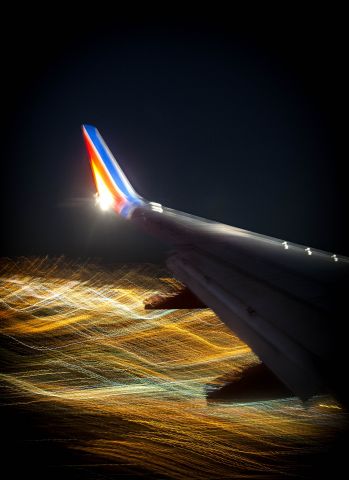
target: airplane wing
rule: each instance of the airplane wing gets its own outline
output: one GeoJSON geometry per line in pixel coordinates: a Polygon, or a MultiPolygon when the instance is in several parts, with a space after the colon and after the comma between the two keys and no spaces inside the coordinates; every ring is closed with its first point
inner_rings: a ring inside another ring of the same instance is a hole
{"type": "Polygon", "coordinates": [[[172,251],[167,262],[168,267],[204,304],[213,309],[223,322],[241,338],[290,390],[302,399],[306,399],[318,393],[331,392],[345,403],[348,399],[341,371],[347,361],[344,348],[345,320],[341,309],[348,293],[349,258],[321,251],[201,218],[164,207],[158,203],[146,201],[136,193],[95,127],[84,124],[83,133],[89,155],[100,207],[104,209],[109,208],[136,224],[142,229],[172,246],[172,251]]]}

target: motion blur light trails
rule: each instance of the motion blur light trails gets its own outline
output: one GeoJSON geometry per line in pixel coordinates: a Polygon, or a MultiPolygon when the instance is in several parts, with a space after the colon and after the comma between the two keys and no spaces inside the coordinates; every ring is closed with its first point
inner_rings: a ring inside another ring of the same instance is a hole
{"type": "Polygon", "coordinates": [[[50,419],[52,442],[58,437],[72,439],[71,448],[83,450],[110,463],[127,464],[127,470],[141,468],[165,478],[184,479],[227,478],[255,478],[262,474],[269,478],[278,478],[281,472],[291,475],[299,470],[301,464],[307,465],[307,455],[331,441],[344,426],[346,415],[332,399],[322,398],[314,401],[306,408],[296,399],[266,401],[247,404],[207,403],[206,392],[209,385],[223,384],[228,377],[259,361],[250,349],[228,330],[210,310],[144,310],[143,303],[149,296],[173,292],[176,282],[159,280],[166,272],[150,265],[122,266],[113,271],[103,270],[92,264],[77,265],[61,260],[38,259],[21,259],[16,262],[5,260],[0,264],[0,330],[9,367],[1,373],[1,382],[6,394],[3,401],[12,405],[25,405],[40,417],[44,412],[50,419]]]}

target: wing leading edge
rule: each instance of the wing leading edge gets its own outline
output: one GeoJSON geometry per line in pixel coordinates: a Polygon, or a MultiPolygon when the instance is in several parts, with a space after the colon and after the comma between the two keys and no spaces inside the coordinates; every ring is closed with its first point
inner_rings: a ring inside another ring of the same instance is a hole
{"type": "Polygon", "coordinates": [[[169,268],[204,304],[213,309],[224,322],[245,341],[266,365],[300,398],[306,399],[315,394],[330,391],[343,401],[348,401],[341,374],[341,367],[346,363],[343,324],[340,312],[348,291],[349,259],[344,257],[214,222],[163,207],[157,203],[146,201],[136,193],[95,127],[84,125],[83,132],[99,197],[102,203],[138,225],[147,232],[158,237],[175,248],[167,263],[169,268]]]}

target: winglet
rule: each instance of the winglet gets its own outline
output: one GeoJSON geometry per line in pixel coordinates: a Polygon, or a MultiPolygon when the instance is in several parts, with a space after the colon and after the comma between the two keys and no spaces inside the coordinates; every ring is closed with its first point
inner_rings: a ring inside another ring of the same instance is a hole
{"type": "Polygon", "coordinates": [[[97,191],[97,199],[99,204],[103,210],[112,209],[124,217],[129,217],[134,208],[144,203],[141,197],[136,193],[101,136],[98,130],[93,126],[84,124],[82,127],[83,135],[90,159],[91,167],[97,191]]]}

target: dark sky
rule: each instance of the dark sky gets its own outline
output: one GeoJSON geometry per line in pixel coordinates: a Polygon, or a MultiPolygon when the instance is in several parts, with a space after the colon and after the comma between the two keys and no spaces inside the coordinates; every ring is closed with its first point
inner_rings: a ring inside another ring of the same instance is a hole
{"type": "Polygon", "coordinates": [[[80,130],[81,123],[91,123],[97,126],[137,191],[146,198],[174,208],[257,232],[348,255],[349,244],[345,229],[348,215],[347,179],[343,165],[347,158],[344,137],[344,104],[346,59],[344,26],[340,15],[282,12],[276,20],[268,15],[242,18],[227,14],[194,16],[189,19],[124,16],[109,21],[107,11],[101,19],[96,12],[95,21],[71,19],[68,13],[53,21],[29,23],[23,18],[12,35],[2,42],[2,60],[5,67],[3,94],[4,146],[2,165],[2,255],[12,256],[36,254],[65,255],[75,257],[100,257],[108,261],[151,261],[163,258],[164,252],[155,241],[138,234],[130,225],[110,214],[102,214],[92,203],[94,188],[80,130]]]}

